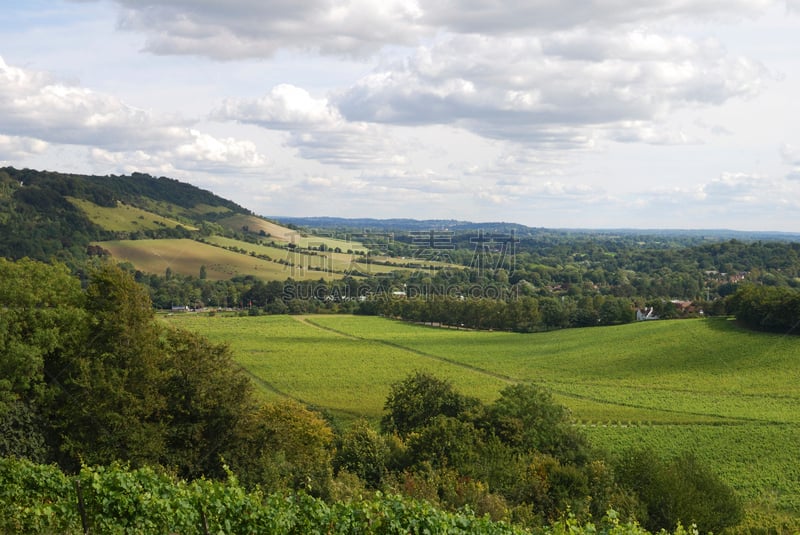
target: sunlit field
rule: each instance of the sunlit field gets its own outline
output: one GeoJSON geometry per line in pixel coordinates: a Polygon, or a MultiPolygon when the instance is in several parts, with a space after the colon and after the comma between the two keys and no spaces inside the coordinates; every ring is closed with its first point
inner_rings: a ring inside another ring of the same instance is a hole
{"type": "Polygon", "coordinates": [[[533,334],[467,331],[409,324],[381,318],[336,315],[233,317],[186,314],[167,317],[170,323],[202,333],[214,341],[229,343],[238,362],[249,372],[266,398],[291,397],[345,420],[363,416],[375,422],[380,416],[390,385],[418,369],[450,380],[458,390],[490,403],[507,384],[532,381],[550,389],[558,401],[569,407],[576,424],[582,427],[595,445],[614,454],[633,446],[650,445],[667,455],[691,449],[725,478],[747,502],[751,521],[761,514],[783,515],[795,522],[800,512],[800,337],[755,333],[738,328],[732,320],[716,319],[647,322],[614,327],[572,329],[533,334]]]}

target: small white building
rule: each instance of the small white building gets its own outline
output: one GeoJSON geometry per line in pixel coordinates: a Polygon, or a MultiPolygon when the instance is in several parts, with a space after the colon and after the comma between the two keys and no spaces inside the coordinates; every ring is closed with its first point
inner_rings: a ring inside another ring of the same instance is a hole
{"type": "Polygon", "coordinates": [[[636,320],[639,321],[655,320],[660,319],[658,315],[654,313],[654,308],[650,307],[643,310],[637,308],[636,313],[636,320]]]}

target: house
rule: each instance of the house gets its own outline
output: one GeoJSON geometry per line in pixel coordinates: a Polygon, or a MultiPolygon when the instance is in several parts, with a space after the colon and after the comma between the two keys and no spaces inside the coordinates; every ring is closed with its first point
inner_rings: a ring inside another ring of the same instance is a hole
{"type": "Polygon", "coordinates": [[[658,315],[654,313],[653,307],[649,307],[644,309],[644,310],[636,308],[636,320],[639,321],[655,320],[660,319],[658,315]]]}

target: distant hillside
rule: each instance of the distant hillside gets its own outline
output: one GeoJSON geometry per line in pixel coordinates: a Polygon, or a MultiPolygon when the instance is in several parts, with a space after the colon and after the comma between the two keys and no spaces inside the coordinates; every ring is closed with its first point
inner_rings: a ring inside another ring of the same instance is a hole
{"type": "Polygon", "coordinates": [[[58,260],[76,266],[91,256],[110,256],[117,262],[127,263],[143,273],[162,275],[168,272],[220,280],[241,276],[265,280],[284,280],[290,277],[299,280],[341,277],[347,274],[411,269],[409,261],[388,257],[377,251],[367,258],[368,248],[357,240],[338,238],[327,232],[317,235],[284,226],[254,214],[239,205],[200,188],[173,179],[138,173],[125,176],[92,176],[0,167],[0,257],[19,259],[26,257],[44,261],[58,260]]]}
{"type": "Polygon", "coordinates": [[[558,234],[563,236],[576,235],[609,237],[607,236],[646,237],[651,239],[655,237],[674,237],[697,240],[707,239],[714,240],[739,240],[800,241],[800,232],[795,233],[770,231],[742,231],[726,229],[648,229],[626,228],[607,229],[530,227],[522,224],[507,222],[476,222],[448,219],[428,219],[422,220],[402,218],[388,219],[362,218],[270,216],[284,224],[311,229],[352,230],[373,231],[423,231],[432,230],[502,232],[514,232],[520,237],[558,234]]]}
{"type": "Polygon", "coordinates": [[[514,232],[528,235],[545,230],[514,223],[504,222],[483,222],[479,223],[466,221],[447,219],[430,219],[422,220],[403,218],[386,219],[364,218],[306,217],[275,216],[271,218],[286,224],[305,228],[322,229],[357,229],[363,231],[419,231],[438,230],[461,231],[481,230],[488,232],[514,232]]]}
{"type": "Polygon", "coordinates": [[[44,260],[55,258],[66,260],[83,257],[87,247],[92,241],[125,238],[177,238],[206,224],[236,215],[249,216],[250,212],[237,204],[194,186],[169,178],[137,173],[127,176],[91,176],[5,167],[0,169],[0,256],[16,259],[26,257],[44,260]]]}

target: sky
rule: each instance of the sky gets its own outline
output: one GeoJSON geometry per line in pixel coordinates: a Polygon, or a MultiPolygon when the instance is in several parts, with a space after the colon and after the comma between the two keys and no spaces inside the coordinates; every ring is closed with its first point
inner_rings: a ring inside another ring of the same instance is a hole
{"type": "Polygon", "coordinates": [[[263,216],[315,216],[505,221],[546,228],[626,228],[723,229],[800,232],[800,0],[161,0],[0,1],[0,166],[100,175],[140,172],[177,179],[211,191],[263,216]]]}

